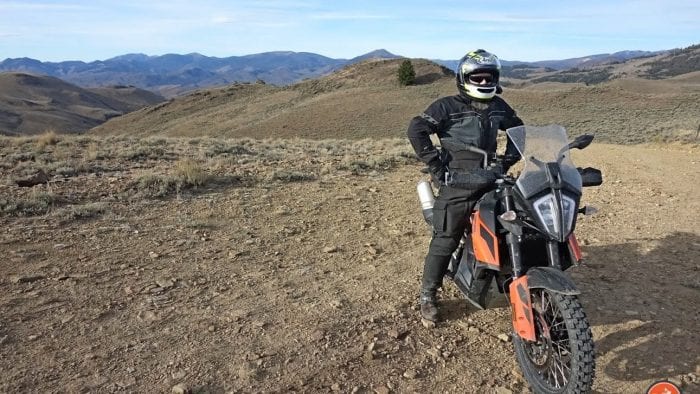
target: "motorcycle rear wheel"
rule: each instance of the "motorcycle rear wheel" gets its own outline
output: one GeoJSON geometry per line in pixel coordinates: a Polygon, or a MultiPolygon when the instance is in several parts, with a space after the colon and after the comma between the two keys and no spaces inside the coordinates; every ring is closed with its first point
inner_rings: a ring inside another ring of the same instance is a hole
{"type": "Polygon", "coordinates": [[[557,394],[567,393],[590,393],[595,371],[594,348],[590,327],[582,307],[575,295],[564,295],[543,289],[530,289],[531,293],[536,336],[536,342],[523,341],[518,335],[514,333],[514,345],[516,357],[525,378],[535,393],[557,394]]]}

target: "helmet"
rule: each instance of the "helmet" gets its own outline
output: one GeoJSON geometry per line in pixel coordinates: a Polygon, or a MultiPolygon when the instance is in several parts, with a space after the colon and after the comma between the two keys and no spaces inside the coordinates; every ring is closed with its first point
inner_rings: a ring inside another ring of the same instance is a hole
{"type": "Polygon", "coordinates": [[[499,81],[501,66],[499,59],[494,55],[482,49],[479,49],[468,53],[460,60],[456,74],[456,81],[458,89],[461,94],[477,100],[489,100],[495,96],[500,90],[498,85],[499,81]]]}

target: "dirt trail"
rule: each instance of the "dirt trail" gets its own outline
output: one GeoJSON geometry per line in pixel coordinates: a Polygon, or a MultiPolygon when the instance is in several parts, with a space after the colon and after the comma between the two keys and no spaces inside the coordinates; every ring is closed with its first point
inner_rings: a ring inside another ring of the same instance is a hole
{"type": "MultiPolygon", "coordinates": [[[[174,384],[183,384],[197,392],[510,392],[527,391],[516,365],[511,344],[496,337],[510,331],[508,310],[476,311],[460,298],[450,283],[443,295],[449,318],[432,330],[422,327],[417,318],[416,296],[430,232],[421,217],[414,189],[420,165],[412,164],[356,176],[330,172],[310,182],[260,182],[250,186],[235,185],[163,200],[113,201],[108,213],[95,219],[62,222],[53,217],[1,217],[0,253],[5,257],[0,267],[0,392],[169,392],[174,384]]],[[[599,167],[604,173],[605,185],[585,190],[583,200],[601,209],[597,216],[580,218],[578,234],[588,263],[572,272],[595,335],[597,355],[596,392],[642,392],[652,381],[669,378],[685,385],[687,392],[699,392],[700,352],[697,305],[700,298],[700,197],[700,156],[697,150],[594,145],[574,157],[578,165],[599,167]]],[[[76,180],[60,187],[78,194],[87,182],[76,180]]]]}

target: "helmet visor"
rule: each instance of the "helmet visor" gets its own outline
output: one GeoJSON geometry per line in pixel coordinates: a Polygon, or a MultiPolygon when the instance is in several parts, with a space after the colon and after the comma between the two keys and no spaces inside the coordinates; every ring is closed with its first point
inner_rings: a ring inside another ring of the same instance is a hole
{"type": "Polygon", "coordinates": [[[482,85],[487,86],[495,84],[495,77],[493,74],[485,72],[481,72],[479,73],[473,73],[468,76],[469,82],[474,85],[482,85]]]}

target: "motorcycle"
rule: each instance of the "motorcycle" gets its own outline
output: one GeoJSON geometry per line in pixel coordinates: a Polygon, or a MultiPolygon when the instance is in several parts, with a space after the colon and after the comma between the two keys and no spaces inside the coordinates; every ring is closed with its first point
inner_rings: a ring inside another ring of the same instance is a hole
{"type": "MultiPolygon", "coordinates": [[[[463,144],[464,149],[483,156],[481,167],[476,173],[460,178],[455,174],[447,174],[444,183],[456,187],[486,190],[471,214],[470,225],[452,256],[447,274],[467,300],[479,309],[510,306],[512,315],[513,341],[516,358],[525,378],[536,393],[581,393],[591,391],[595,368],[594,345],[586,315],[577,297],[580,292],[564,271],[581,263],[582,254],[574,233],[578,214],[591,214],[594,208],[579,206],[583,187],[601,185],[602,179],[600,171],[593,168],[576,168],[569,157],[570,149],[583,149],[593,141],[593,135],[583,135],[570,142],[562,126],[520,126],[505,131],[517,148],[526,165],[517,178],[502,172],[503,156],[490,157],[486,152],[468,144],[463,144]]],[[[430,223],[432,188],[427,181],[420,181],[418,190],[426,220],[430,223]],[[426,183],[430,193],[426,194],[426,183]]]]}

